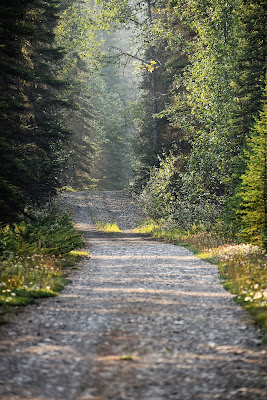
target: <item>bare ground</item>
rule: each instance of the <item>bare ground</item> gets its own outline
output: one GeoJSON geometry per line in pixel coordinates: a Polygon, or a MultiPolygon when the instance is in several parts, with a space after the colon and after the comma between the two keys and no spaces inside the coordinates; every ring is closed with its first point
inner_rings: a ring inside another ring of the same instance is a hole
{"type": "Polygon", "coordinates": [[[84,231],[87,246],[92,255],[90,260],[85,260],[72,277],[72,282],[59,297],[40,301],[16,316],[10,317],[9,323],[0,329],[1,348],[0,371],[0,399],[5,400],[29,399],[42,400],[54,399],[71,400],[201,400],[260,400],[267,399],[266,351],[260,344],[261,334],[252,324],[247,314],[235,304],[230,294],[224,290],[219,281],[216,267],[196,258],[185,248],[147,239],[131,232],[142,216],[138,209],[125,194],[118,192],[81,193],[63,194],[62,204],[73,209],[77,227],[84,231]],[[108,234],[97,232],[93,223],[115,221],[124,231],[119,234],[108,234]]]}

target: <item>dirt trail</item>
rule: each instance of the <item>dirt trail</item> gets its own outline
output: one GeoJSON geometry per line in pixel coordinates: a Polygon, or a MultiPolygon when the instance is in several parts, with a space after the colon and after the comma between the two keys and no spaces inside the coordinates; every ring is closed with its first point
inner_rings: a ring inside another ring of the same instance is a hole
{"type": "Polygon", "coordinates": [[[74,218],[79,229],[83,230],[92,258],[82,263],[81,268],[73,274],[72,282],[59,297],[41,301],[17,316],[11,318],[9,324],[0,328],[1,350],[0,371],[0,400],[22,399],[46,400],[50,399],[75,400],[228,400],[262,400],[267,398],[266,365],[266,352],[260,345],[260,334],[251,323],[247,314],[234,303],[231,295],[223,289],[219,282],[216,267],[194,257],[191,252],[184,248],[147,239],[131,232],[141,215],[125,194],[117,192],[101,192],[97,193],[70,193],[63,196],[63,203],[74,210],[74,218]],[[98,232],[93,225],[97,221],[107,222],[114,220],[124,231],[119,234],[106,234],[98,232]]]}

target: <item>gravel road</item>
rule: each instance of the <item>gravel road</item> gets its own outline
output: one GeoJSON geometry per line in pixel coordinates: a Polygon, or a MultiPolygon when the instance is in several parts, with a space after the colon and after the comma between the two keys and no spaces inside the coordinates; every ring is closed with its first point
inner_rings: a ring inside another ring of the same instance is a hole
{"type": "Polygon", "coordinates": [[[18,315],[9,318],[9,323],[0,328],[1,357],[0,362],[0,400],[50,400],[54,399],[71,400],[261,400],[267,400],[266,350],[260,344],[260,333],[252,324],[247,313],[234,303],[232,295],[225,291],[219,281],[216,267],[196,258],[185,248],[152,240],[133,233],[132,229],[143,216],[125,193],[117,192],[80,193],[65,193],[61,200],[63,206],[73,209],[76,226],[83,231],[91,258],[82,262],[79,269],[73,273],[72,282],[58,297],[39,301],[18,315]],[[94,223],[116,221],[124,232],[116,234],[101,233],[96,230],[94,223]]]}

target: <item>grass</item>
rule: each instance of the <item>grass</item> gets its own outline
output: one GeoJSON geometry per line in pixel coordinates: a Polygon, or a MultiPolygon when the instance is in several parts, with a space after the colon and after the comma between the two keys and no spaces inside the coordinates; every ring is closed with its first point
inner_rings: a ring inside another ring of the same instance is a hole
{"type": "Polygon", "coordinates": [[[63,192],[76,192],[78,191],[70,186],[65,186],[58,191],[63,192]]]}
{"type": "Polygon", "coordinates": [[[56,296],[61,289],[66,285],[66,272],[62,269],[61,260],[51,256],[38,255],[26,256],[16,256],[15,254],[11,254],[7,259],[1,260],[0,265],[0,316],[12,311],[12,307],[17,306],[25,306],[35,301],[33,299],[54,296],[56,296]]]}
{"type": "Polygon", "coordinates": [[[98,223],[97,225],[97,229],[100,231],[102,231],[108,233],[112,233],[121,232],[121,231],[116,222],[113,222],[109,223],[105,223],[107,224],[102,223],[98,223]]]}
{"type": "Polygon", "coordinates": [[[47,208],[32,211],[28,218],[26,217],[18,223],[3,226],[0,226],[0,323],[4,322],[3,314],[16,310],[20,306],[25,306],[33,302],[37,298],[41,298],[55,296],[70,282],[67,278],[69,269],[74,266],[75,262],[81,257],[88,256],[89,254],[78,249],[83,245],[81,234],[75,231],[73,224],[69,215],[61,212],[55,205],[50,204],[47,208]]]}
{"type": "Polygon", "coordinates": [[[124,355],[119,358],[119,359],[123,361],[133,361],[133,356],[131,355],[124,355]]]}
{"type": "Polygon", "coordinates": [[[235,295],[236,302],[246,309],[252,315],[255,322],[267,333],[267,259],[266,252],[258,246],[244,243],[239,243],[225,236],[212,232],[203,232],[195,227],[189,231],[181,230],[167,227],[164,223],[147,220],[136,231],[141,233],[150,235],[155,238],[161,240],[167,240],[173,243],[185,246],[194,252],[196,256],[213,263],[217,265],[219,269],[221,279],[225,288],[235,295]]]}

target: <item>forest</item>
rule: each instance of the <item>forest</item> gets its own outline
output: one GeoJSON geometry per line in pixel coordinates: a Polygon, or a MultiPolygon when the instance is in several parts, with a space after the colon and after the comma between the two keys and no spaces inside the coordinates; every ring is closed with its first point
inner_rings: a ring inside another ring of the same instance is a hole
{"type": "MultiPolygon", "coordinates": [[[[0,158],[0,254],[5,270],[1,279],[17,280],[9,290],[21,284],[24,275],[14,274],[15,261],[10,258],[10,253],[19,255],[22,265],[25,255],[41,254],[44,266],[51,255],[68,254],[71,259],[82,242],[67,216],[52,201],[63,190],[128,190],[140,202],[147,217],[140,231],[195,246],[209,258],[219,257],[214,248],[219,246],[227,261],[221,262],[225,277],[230,252],[234,253],[231,263],[237,265],[237,257],[241,257],[238,273],[231,265],[229,275],[239,276],[233,285],[242,301],[264,310],[266,289],[267,205],[267,171],[266,4],[264,0],[55,0],[2,0],[0,7],[0,56],[1,80],[0,119],[1,123],[0,158]],[[232,245],[231,251],[223,253],[225,243],[232,245]],[[248,263],[242,271],[242,257],[248,257],[248,263]]],[[[43,295],[53,294],[52,285],[46,281],[43,295]]]]}

